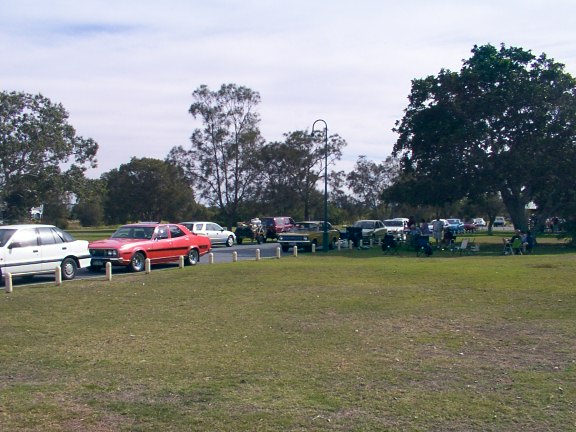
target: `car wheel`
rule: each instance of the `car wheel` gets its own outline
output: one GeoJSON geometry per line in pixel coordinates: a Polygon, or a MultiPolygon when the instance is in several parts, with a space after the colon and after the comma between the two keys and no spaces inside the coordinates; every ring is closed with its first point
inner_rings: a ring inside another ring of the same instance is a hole
{"type": "Polygon", "coordinates": [[[65,280],[70,280],[74,278],[76,274],[77,270],[77,266],[76,261],[72,258],[66,258],[62,261],[61,266],[61,270],[62,278],[65,280]]]}
{"type": "Polygon", "coordinates": [[[140,272],[144,270],[145,266],[145,257],[143,253],[142,252],[138,252],[133,255],[133,256],[130,262],[130,269],[134,272],[140,272]]]}
{"type": "Polygon", "coordinates": [[[226,246],[229,247],[233,246],[234,244],[234,240],[232,236],[229,236],[226,242],[226,246]]]}
{"type": "Polygon", "coordinates": [[[199,255],[198,250],[194,249],[190,249],[187,256],[187,260],[186,260],[188,265],[195,265],[198,263],[199,259],[199,255]]]}

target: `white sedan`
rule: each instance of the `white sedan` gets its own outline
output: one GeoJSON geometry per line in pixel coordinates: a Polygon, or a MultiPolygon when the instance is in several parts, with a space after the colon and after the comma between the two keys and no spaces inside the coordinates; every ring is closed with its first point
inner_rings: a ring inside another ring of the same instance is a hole
{"type": "Polygon", "coordinates": [[[179,224],[183,225],[195,234],[205,236],[209,238],[212,244],[212,245],[223,244],[229,247],[233,246],[236,242],[236,237],[234,233],[225,229],[216,223],[201,221],[199,222],[182,222],[179,224]]]}
{"type": "Polygon", "coordinates": [[[63,280],[74,279],[78,268],[88,267],[90,263],[90,254],[88,248],[88,240],[77,240],[68,233],[52,225],[27,224],[25,225],[12,225],[0,226],[0,278],[7,273],[17,276],[30,276],[38,274],[55,272],[55,268],[60,267],[63,280]]]}

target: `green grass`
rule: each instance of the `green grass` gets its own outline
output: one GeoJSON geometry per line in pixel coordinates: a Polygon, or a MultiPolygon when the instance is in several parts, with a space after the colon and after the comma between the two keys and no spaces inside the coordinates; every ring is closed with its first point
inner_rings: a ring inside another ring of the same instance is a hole
{"type": "Polygon", "coordinates": [[[440,252],[429,258],[417,258],[411,253],[384,258],[378,250],[350,251],[267,260],[191,267],[113,277],[112,283],[101,279],[68,282],[61,286],[15,287],[13,294],[0,295],[0,430],[13,431],[301,431],[562,431],[576,428],[576,333],[574,283],[574,253],[506,257],[497,255],[499,244],[494,242],[494,254],[459,258],[440,252]]]}

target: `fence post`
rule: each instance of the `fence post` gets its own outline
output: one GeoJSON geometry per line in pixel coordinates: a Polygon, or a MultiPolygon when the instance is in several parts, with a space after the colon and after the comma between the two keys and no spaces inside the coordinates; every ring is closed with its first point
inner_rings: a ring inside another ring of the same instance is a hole
{"type": "Polygon", "coordinates": [[[111,281],[112,279],[112,266],[111,262],[107,262],[106,265],[106,279],[107,281],[111,281]]]}
{"type": "Polygon", "coordinates": [[[6,272],[4,276],[5,282],[5,293],[12,293],[13,289],[13,286],[12,275],[10,272],[6,272]]]}
{"type": "Polygon", "coordinates": [[[62,283],[62,276],[61,269],[58,265],[54,270],[55,276],[55,284],[56,286],[60,286],[62,283]]]}

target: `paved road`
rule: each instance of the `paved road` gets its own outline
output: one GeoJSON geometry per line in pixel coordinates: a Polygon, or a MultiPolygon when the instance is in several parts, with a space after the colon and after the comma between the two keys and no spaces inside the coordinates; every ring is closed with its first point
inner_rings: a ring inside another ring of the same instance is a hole
{"type": "MultiPolygon", "coordinates": [[[[237,261],[252,260],[256,260],[256,250],[259,249],[261,259],[267,259],[276,257],[278,244],[274,242],[261,243],[263,244],[251,243],[245,243],[242,245],[235,245],[231,247],[221,246],[215,246],[212,250],[214,264],[225,263],[229,263],[233,261],[233,252],[237,252],[237,261]]],[[[54,284],[54,274],[46,274],[44,275],[37,275],[32,278],[24,278],[14,277],[13,282],[13,287],[36,284],[54,284]]],[[[96,277],[102,277],[105,273],[103,270],[97,274],[86,269],[79,269],[76,278],[79,279],[84,279],[96,277]]],[[[171,269],[177,266],[177,264],[167,264],[165,265],[152,266],[152,270],[167,269],[171,269]]],[[[113,267],[113,274],[130,273],[130,270],[120,267],[113,267]]],[[[209,262],[209,255],[204,255],[200,260],[199,265],[207,265],[209,262]]]]}

